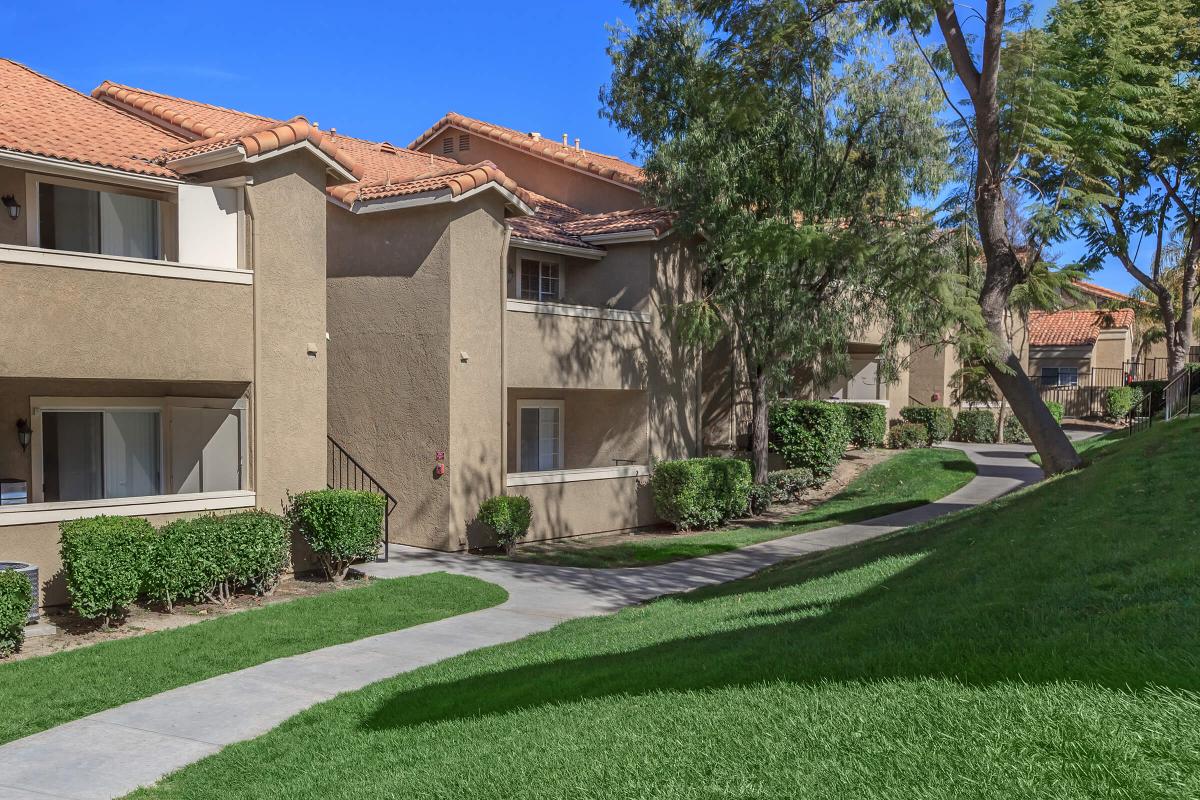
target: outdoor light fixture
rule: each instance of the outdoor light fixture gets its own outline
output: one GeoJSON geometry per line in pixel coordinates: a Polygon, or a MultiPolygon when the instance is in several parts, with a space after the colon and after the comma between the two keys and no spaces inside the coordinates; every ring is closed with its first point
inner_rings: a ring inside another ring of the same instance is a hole
{"type": "Polygon", "coordinates": [[[18,442],[24,452],[29,446],[31,441],[32,431],[27,421],[23,418],[17,420],[16,426],[18,442]]]}
{"type": "Polygon", "coordinates": [[[13,195],[6,195],[0,198],[0,202],[6,208],[11,219],[15,221],[19,218],[21,210],[21,205],[13,195]]]}

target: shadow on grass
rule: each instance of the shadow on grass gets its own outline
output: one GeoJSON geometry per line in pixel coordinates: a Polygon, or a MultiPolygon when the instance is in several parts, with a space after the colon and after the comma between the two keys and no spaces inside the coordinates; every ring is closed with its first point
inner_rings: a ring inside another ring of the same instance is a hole
{"type": "Polygon", "coordinates": [[[717,689],[781,681],[804,684],[834,681],[947,678],[966,684],[1082,682],[1121,691],[1160,687],[1200,692],[1200,566],[1200,532],[1194,520],[1195,494],[1174,490],[1162,471],[1179,468],[1171,459],[1141,463],[1113,459],[1110,470],[1086,470],[1061,477],[989,505],[907,532],[773,568],[749,579],[662,601],[609,619],[575,622],[542,647],[533,640],[510,646],[503,659],[481,655],[464,679],[401,692],[384,701],[362,724],[369,729],[387,729],[504,713],[547,705],[614,696],[717,689]],[[1123,519],[1151,508],[1163,523],[1131,532],[1123,519]]]}

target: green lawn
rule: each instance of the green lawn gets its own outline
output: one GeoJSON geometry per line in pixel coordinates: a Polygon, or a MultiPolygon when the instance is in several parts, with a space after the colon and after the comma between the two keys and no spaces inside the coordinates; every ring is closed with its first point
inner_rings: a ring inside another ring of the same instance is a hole
{"type": "Polygon", "coordinates": [[[191,683],[272,660],[404,628],[504,603],[508,594],[500,587],[468,577],[439,573],[401,579],[374,581],[369,585],[273,605],[183,627],[0,665],[0,744],[94,713],[191,683]]]}
{"type": "Polygon", "coordinates": [[[718,553],[777,538],[880,516],[934,501],[962,487],[976,475],[974,465],[961,451],[946,449],[920,449],[903,452],[863,473],[842,491],[820,506],[792,518],[787,522],[724,530],[666,536],[652,536],[619,544],[589,546],[586,541],[562,541],[544,549],[519,552],[511,558],[520,561],[567,566],[604,568],[653,565],[718,553]]]}
{"type": "Polygon", "coordinates": [[[1169,425],[1112,445],[1103,461],[967,512],[879,540],[782,565],[750,579],[626,610],[614,616],[573,621],[526,640],[472,653],[382,682],[308,710],[258,740],[230,747],[137,795],[141,800],[177,798],[763,798],[1194,798],[1200,796],[1200,535],[1195,459],[1200,449],[1200,420],[1169,425]]]}

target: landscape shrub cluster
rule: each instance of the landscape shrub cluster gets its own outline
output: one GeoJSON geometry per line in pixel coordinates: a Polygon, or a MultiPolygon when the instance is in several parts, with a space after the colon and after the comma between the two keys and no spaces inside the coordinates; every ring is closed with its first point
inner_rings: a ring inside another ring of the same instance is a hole
{"type": "Polygon", "coordinates": [[[787,468],[804,468],[810,470],[819,479],[827,479],[843,456],[851,440],[851,432],[842,404],[820,401],[798,400],[784,400],[772,405],[769,414],[769,445],[771,450],[779,454],[787,468]]]}
{"type": "Polygon", "coordinates": [[[745,512],[749,505],[752,482],[751,468],[747,461],[733,458],[705,457],[660,462],[656,464],[650,480],[657,515],[672,524],[678,530],[690,530],[716,527],[745,512]]]}
{"type": "Polygon", "coordinates": [[[1110,420],[1123,420],[1135,406],[1143,400],[1145,396],[1141,388],[1132,385],[1106,388],[1103,398],[1103,411],[1106,418],[1110,420]]]}
{"type": "Polygon", "coordinates": [[[951,409],[939,406],[910,405],[901,409],[900,416],[903,421],[924,426],[926,431],[926,444],[932,445],[949,439],[953,432],[954,417],[951,409]]]}
{"type": "Polygon", "coordinates": [[[205,600],[227,604],[236,593],[247,591],[259,595],[271,593],[289,564],[291,535],[294,530],[304,536],[330,580],[341,580],[353,560],[374,557],[381,542],[385,498],[372,493],[346,490],[319,490],[292,497],[286,517],[259,510],[218,515],[210,514],[168,522],[157,530],[145,518],[101,516],[61,522],[60,552],[67,590],[73,610],[85,619],[101,619],[105,627],[125,614],[131,604],[140,599],[161,604],[172,610],[176,602],[205,600]]]}
{"type": "Polygon", "coordinates": [[[0,570],[0,659],[20,649],[24,640],[24,633],[28,615],[33,599],[33,589],[27,577],[13,570],[0,570]]]}
{"type": "Polygon", "coordinates": [[[996,416],[990,409],[967,408],[961,410],[955,418],[954,423],[952,437],[954,441],[970,443],[992,443],[996,441],[996,416]]]}
{"type": "Polygon", "coordinates": [[[849,431],[851,445],[861,448],[883,447],[888,429],[887,418],[887,406],[875,403],[856,403],[851,402],[837,404],[843,411],[849,431]]]}
{"type": "Polygon", "coordinates": [[[929,446],[929,434],[927,426],[921,423],[907,422],[897,422],[892,425],[888,437],[888,446],[893,449],[909,449],[929,446]]]}
{"type": "Polygon", "coordinates": [[[490,497],[481,504],[477,517],[478,521],[485,525],[494,532],[498,545],[511,554],[517,541],[526,535],[532,520],[532,507],[529,499],[522,496],[502,496],[490,497]]]}
{"type": "Polygon", "coordinates": [[[1005,443],[1024,444],[1030,441],[1028,435],[1015,415],[1010,414],[1005,419],[1003,427],[1003,438],[1005,443]]]}

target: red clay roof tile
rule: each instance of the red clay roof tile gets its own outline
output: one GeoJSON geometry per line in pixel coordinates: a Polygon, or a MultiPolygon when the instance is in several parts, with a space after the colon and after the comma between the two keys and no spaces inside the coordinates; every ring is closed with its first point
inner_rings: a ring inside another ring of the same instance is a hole
{"type": "Polygon", "coordinates": [[[0,59],[0,148],[9,150],[152,176],[178,178],[178,173],[154,161],[164,151],[180,144],[183,138],[125,112],[106,105],[11,60],[0,59]]]}
{"type": "Polygon", "coordinates": [[[1066,310],[1054,312],[1031,311],[1029,320],[1030,346],[1073,346],[1094,344],[1098,337],[1101,329],[1132,327],[1135,315],[1133,309],[1109,310],[1066,310]]]}

